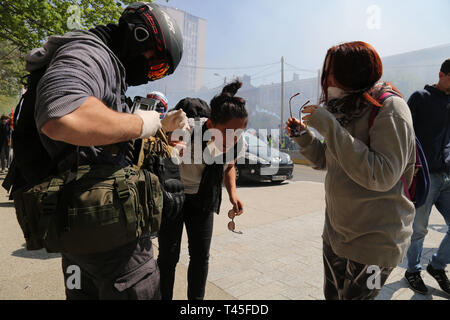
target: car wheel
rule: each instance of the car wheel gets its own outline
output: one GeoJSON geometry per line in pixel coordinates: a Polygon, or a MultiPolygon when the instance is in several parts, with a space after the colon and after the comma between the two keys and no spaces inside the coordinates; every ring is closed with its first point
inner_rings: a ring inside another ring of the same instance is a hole
{"type": "Polygon", "coordinates": [[[241,177],[240,174],[239,168],[235,166],[235,173],[236,179],[236,183],[240,182],[241,177]]]}

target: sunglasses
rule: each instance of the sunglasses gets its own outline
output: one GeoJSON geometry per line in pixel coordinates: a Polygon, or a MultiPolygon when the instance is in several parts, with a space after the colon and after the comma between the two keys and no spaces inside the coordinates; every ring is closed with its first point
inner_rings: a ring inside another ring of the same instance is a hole
{"type": "Polygon", "coordinates": [[[242,236],[243,232],[241,231],[236,231],[236,226],[234,220],[234,219],[236,216],[236,214],[232,208],[228,213],[228,217],[233,221],[231,221],[228,223],[228,227],[229,231],[234,232],[232,233],[241,234],[242,236]]]}
{"type": "MultiPolygon", "coordinates": [[[[302,93],[297,93],[291,97],[289,101],[290,115],[291,118],[293,118],[292,105],[292,100],[296,97],[300,95],[302,93]]],[[[300,110],[299,113],[301,119],[301,114],[304,108],[309,104],[310,104],[310,100],[308,100],[305,104],[300,107],[300,110]]]]}
{"type": "Polygon", "coordinates": [[[301,108],[300,106],[299,114],[299,118],[302,123],[302,119],[301,115],[303,111],[304,108],[308,105],[309,105],[311,101],[309,99],[304,105],[303,104],[301,108]]]}
{"type": "MultiPolygon", "coordinates": [[[[293,118],[292,105],[292,100],[296,97],[300,95],[302,93],[296,93],[290,98],[289,103],[290,113],[290,117],[293,118]]],[[[309,104],[310,104],[310,100],[307,101],[307,102],[300,107],[299,116],[300,122],[302,122],[302,118],[301,115],[304,108],[309,104]]],[[[292,135],[294,136],[298,136],[300,133],[300,129],[298,126],[294,128],[292,128],[292,135]]]]}

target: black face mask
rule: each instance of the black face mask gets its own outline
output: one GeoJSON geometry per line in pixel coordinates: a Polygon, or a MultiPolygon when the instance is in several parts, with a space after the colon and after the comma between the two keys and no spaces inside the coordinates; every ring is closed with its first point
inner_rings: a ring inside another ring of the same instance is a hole
{"type": "Polygon", "coordinates": [[[126,83],[130,86],[137,86],[145,84],[149,82],[148,74],[150,70],[150,65],[148,60],[141,54],[126,58],[123,62],[126,72],[126,83]]]}

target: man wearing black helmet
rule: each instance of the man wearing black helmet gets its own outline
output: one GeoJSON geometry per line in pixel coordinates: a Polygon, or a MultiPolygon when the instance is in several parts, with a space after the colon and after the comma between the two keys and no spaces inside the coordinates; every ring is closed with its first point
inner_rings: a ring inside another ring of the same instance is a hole
{"type": "MultiPolygon", "coordinates": [[[[26,58],[28,72],[46,68],[37,88],[35,111],[35,119],[42,143],[52,159],[56,159],[67,145],[79,146],[78,156],[80,164],[112,164],[124,167],[129,166],[125,158],[127,141],[152,136],[161,128],[166,132],[188,127],[184,112],[171,112],[163,120],[156,111],[138,111],[133,114],[123,98],[128,85],[135,86],[160,79],[174,72],[181,60],[183,48],[181,33],[175,21],[156,4],[139,2],[126,8],[117,25],[99,26],[89,31],[75,31],[62,36],[52,36],[43,47],[32,51],[26,58]],[[118,151],[112,153],[104,146],[114,145],[120,146],[118,151]]],[[[62,253],[62,263],[65,279],[67,299],[159,299],[159,271],[155,262],[150,237],[144,233],[140,238],[108,252],[86,254],[62,253]],[[81,271],[79,285],[70,285],[74,275],[68,270],[77,270],[74,265],[81,271]]]]}

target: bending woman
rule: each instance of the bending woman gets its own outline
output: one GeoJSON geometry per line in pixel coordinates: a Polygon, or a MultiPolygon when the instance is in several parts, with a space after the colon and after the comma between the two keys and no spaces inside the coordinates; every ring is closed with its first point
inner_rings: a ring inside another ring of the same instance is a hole
{"type": "Polygon", "coordinates": [[[325,186],[326,198],[326,211],[323,235],[323,253],[325,282],[324,291],[326,299],[374,299],[392,271],[404,258],[409,245],[415,209],[413,203],[405,196],[402,176],[409,187],[413,179],[415,159],[415,139],[411,115],[408,107],[398,91],[387,83],[378,83],[382,75],[382,64],[379,56],[373,47],[363,42],[343,43],[328,50],[324,64],[322,78],[322,100],[326,107],[308,106],[305,110],[305,124],[292,117],[287,123],[287,127],[300,126],[301,130],[300,136],[294,138],[306,158],[312,162],[316,169],[327,170],[325,186]],[[323,144],[307,126],[314,128],[326,139],[323,144]],[[375,106],[380,108],[372,126],[370,119],[375,106]],[[379,98],[387,91],[391,96],[382,104],[379,98]]]}
{"type": "MultiPolygon", "coordinates": [[[[183,226],[185,224],[188,238],[190,260],[188,270],[188,300],[204,300],[209,262],[209,255],[213,229],[214,213],[219,213],[222,195],[222,182],[224,182],[235,214],[240,216],[243,212],[243,204],[237,196],[234,164],[237,158],[237,149],[239,137],[235,136],[231,143],[225,139],[227,130],[234,132],[243,130],[247,127],[248,115],[244,99],[234,96],[243,84],[237,81],[226,86],[221,94],[215,97],[211,102],[210,114],[208,118],[189,119],[189,124],[193,138],[196,131],[202,133],[199,146],[194,143],[184,150],[189,161],[180,165],[181,178],[184,184],[186,198],[181,215],[169,223],[162,223],[159,238],[159,252],[158,263],[161,274],[161,291],[163,300],[171,300],[173,296],[173,290],[176,266],[179,260],[183,226]],[[221,134],[215,136],[214,141],[202,142],[209,129],[221,134]],[[231,163],[227,164],[223,157],[232,151],[231,163]],[[214,162],[206,161],[206,158],[214,158],[214,162]],[[205,155],[199,159],[195,155],[205,155]],[[200,153],[196,149],[201,146],[200,153]]],[[[202,109],[202,105],[209,109],[206,103],[198,99],[188,99],[182,99],[176,108],[191,109],[202,109]]]]}

